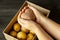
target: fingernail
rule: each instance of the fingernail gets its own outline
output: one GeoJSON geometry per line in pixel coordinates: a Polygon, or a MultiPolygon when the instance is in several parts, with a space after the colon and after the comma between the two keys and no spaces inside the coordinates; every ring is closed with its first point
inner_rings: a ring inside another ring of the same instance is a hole
{"type": "Polygon", "coordinates": [[[26,6],[22,9],[24,9],[24,11],[30,7],[26,6]]]}
{"type": "Polygon", "coordinates": [[[30,7],[26,6],[20,11],[19,15],[20,13],[20,18],[21,16],[21,14],[25,12],[25,10],[29,8],[30,7]]]}
{"type": "Polygon", "coordinates": [[[26,6],[23,8],[26,9],[30,7],[26,6]]]}

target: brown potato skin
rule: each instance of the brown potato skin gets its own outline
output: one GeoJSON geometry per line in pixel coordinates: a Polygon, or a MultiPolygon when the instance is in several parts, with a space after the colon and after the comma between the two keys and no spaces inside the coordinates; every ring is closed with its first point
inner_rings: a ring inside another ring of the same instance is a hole
{"type": "Polygon", "coordinates": [[[35,20],[35,16],[33,10],[32,10],[29,8],[27,8],[24,13],[21,14],[21,18],[33,20],[35,20]]]}

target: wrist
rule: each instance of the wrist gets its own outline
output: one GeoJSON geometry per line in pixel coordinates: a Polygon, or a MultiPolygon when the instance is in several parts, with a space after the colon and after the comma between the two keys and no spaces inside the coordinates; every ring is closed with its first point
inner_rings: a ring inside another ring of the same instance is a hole
{"type": "Polygon", "coordinates": [[[36,22],[40,24],[42,23],[45,17],[45,16],[41,14],[37,19],[36,22]]]}

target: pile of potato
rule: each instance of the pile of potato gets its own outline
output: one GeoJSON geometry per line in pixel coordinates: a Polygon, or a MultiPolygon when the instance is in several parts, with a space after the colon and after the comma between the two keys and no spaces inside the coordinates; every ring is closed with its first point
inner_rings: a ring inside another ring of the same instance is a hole
{"type": "Polygon", "coordinates": [[[13,26],[12,30],[10,31],[10,35],[20,40],[32,40],[34,38],[35,34],[35,33],[23,27],[18,23],[15,23],[13,26]]]}
{"type": "MultiPolygon", "coordinates": [[[[35,33],[23,27],[18,23],[16,23],[14,24],[12,29],[14,30],[10,31],[10,35],[20,40],[31,40],[35,37],[35,33]]],[[[20,17],[24,19],[32,20],[35,21],[35,17],[36,18],[33,11],[31,11],[33,10],[27,7],[29,6],[25,6],[22,10],[21,16],[20,17]]],[[[18,14],[18,16],[19,16],[19,15],[18,14]]]]}

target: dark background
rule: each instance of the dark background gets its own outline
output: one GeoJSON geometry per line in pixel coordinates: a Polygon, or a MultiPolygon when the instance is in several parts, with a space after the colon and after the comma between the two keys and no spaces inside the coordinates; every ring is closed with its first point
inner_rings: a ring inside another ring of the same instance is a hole
{"type": "MultiPolygon", "coordinates": [[[[0,0],[0,40],[5,40],[3,33],[2,33],[5,28],[10,21],[16,13],[20,7],[21,7],[25,0],[0,0]]],[[[52,11],[51,12],[49,18],[60,24],[60,0],[28,0],[36,4],[48,9],[52,11]]]]}

